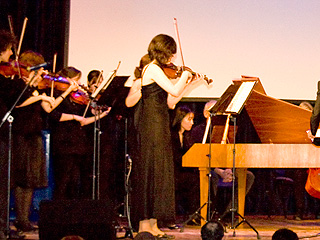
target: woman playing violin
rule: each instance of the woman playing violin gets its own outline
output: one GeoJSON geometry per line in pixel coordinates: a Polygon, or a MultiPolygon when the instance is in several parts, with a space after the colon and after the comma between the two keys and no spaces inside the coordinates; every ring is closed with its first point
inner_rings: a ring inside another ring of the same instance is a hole
{"type": "MultiPolygon", "coordinates": [[[[78,199],[80,198],[91,199],[92,169],[92,150],[89,146],[88,141],[87,125],[95,121],[95,116],[87,117],[86,118],[82,117],[86,109],[86,105],[80,104],[73,99],[70,94],[66,96],[55,89],[54,94],[63,100],[61,104],[50,113],[52,142],[53,164],[54,174],[56,185],[54,191],[54,199],[78,199]]],[[[68,78],[78,84],[81,77],[81,71],[73,67],[67,67],[58,72],[58,74],[63,77],[68,78]]],[[[111,109],[99,113],[100,118],[105,117],[111,109]]]]}
{"type": "MultiPolygon", "coordinates": [[[[126,106],[128,107],[132,107],[137,104],[141,97],[141,79],[142,71],[145,66],[151,62],[148,53],[141,58],[140,63],[138,68],[137,66],[134,72],[134,78],[129,78],[125,85],[125,86],[129,86],[130,88],[128,95],[125,101],[126,106]]],[[[170,94],[168,96],[168,105],[170,109],[173,109],[178,102],[182,99],[182,97],[186,95],[186,93],[193,89],[200,82],[198,81],[193,80],[190,84],[188,84],[186,88],[184,88],[183,92],[177,96],[174,96],[170,94]]],[[[161,66],[164,71],[165,75],[173,82],[174,82],[180,77],[182,72],[181,71],[178,75],[177,72],[178,70],[176,66],[172,64],[166,65],[161,64],[160,67],[161,66]]],[[[198,77],[200,76],[199,74],[198,77]]]]}
{"type": "MultiPolygon", "coordinates": [[[[20,77],[17,69],[12,68],[10,72],[14,75],[13,79],[2,71],[2,66],[8,67],[7,63],[13,53],[11,48],[16,42],[12,35],[8,32],[0,29],[0,114],[4,124],[2,126],[0,137],[0,176],[1,174],[0,183],[0,200],[1,204],[0,214],[0,218],[4,220],[6,219],[6,212],[7,203],[6,205],[8,177],[7,173],[8,153],[8,135],[9,131],[6,119],[3,118],[7,112],[14,104],[23,90],[25,89],[27,83],[31,80],[34,81],[32,85],[36,85],[41,78],[42,69],[39,70],[37,74],[32,72],[20,77]]],[[[30,230],[33,228],[29,223],[28,217],[21,217],[22,215],[18,213],[16,218],[22,218],[26,219],[24,226],[18,226],[25,230],[30,230]]],[[[30,97],[34,90],[30,86],[24,93],[18,104],[30,97]]],[[[31,181],[25,181],[23,186],[19,184],[19,187],[33,187],[31,181]]],[[[13,131],[15,132],[19,125],[19,123],[15,124],[20,120],[14,118],[13,131]]],[[[13,179],[13,186],[16,190],[17,185],[15,179],[13,179]]],[[[16,115],[18,109],[13,109],[12,115],[16,115]]],[[[26,175],[23,171],[20,176],[26,177],[31,175],[26,175]]],[[[13,136],[15,141],[17,135],[14,132],[13,136]]],[[[23,125],[26,130],[29,126],[23,125]]],[[[16,159],[13,151],[13,160],[16,159]]],[[[12,150],[16,151],[15,146],[12,150]]],[[[24,152],[20,152],[20,154],[24,154],[24,152]]],[[[13,176],[15,171],[13,170],[13,176]]]]}
{"type": "Polygon", "coordinates": [[[141,85],[141,106],[137,109],[138,125],[137,123],[139,157],[135,161],[135,168],[132,173],[133,199],[133,224],[137,228],[139,224],[139,231],[146,231],[150,232],[154,235],[159,235],[163,236],[164,232],[160,231],[156,224],[158,219],[160,226],[166,226],[175,222],[175,206],[174,170],[170,126],[170,122],[168,109],[175,106],[175,101],[184,91],[191,82],[202,78],[198,75],[193,78],[191,73],[187,71],[183,72],[175,84],[166,76],[160,65],[168,64],[173,60],[177,50],[176,43],[172,37],[163,34],[159,34],[153,38],[148,47],[148,54],[152,63],[145,66],[142,72],[141,85]]]}
{"type": "MultiPolygon", "coordinates": [[[[13,130],[12,173],[12,186],[14,189],[15,202],[16,218],[14,224],[16,228],[22,231],[28,231],[33,230],[33,227],[29,220],[29,213],[32,201],[33,192],[35,188],[42,188],[47,186],[47,174],[44,145],[42,139],[42,130],[46,129],[45,123],[46,115],[41,106],[42,102],[54,103],[54,99],[45,95],[39,94],[38,90],[30,86],[30,90],[33,90],[33,94],[21,104],[15,107],[17,108],[11,113],[14,118],[13,130]]],[[[43,57],[41,54],[31,51],[26,51],[19,56],[19,64],[26,66],[34,66],[45,62],[43,57]]]]}

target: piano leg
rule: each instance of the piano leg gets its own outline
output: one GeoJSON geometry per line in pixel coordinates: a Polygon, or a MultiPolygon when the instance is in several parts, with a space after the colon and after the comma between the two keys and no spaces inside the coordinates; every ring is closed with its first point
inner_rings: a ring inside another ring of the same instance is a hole
{"type": "MultiPolygon", "coordinates": [[[[209,182],[208,180],[209,168],[199,168],[200,184],[200,207],[208,201],[208,192],[209,182]]],[[[205,219],[207,219],[207,205],[205,205],[201,210],[200,215],[205,219]]],[[[205,222],[202,218],[201,221],[201,226],[205,224],[205,222]]]]}
{"type": "MultiPolygon", "coordinates": [[[[240,169],[236,169],[236,174],[238,179],[238,213],[242,216],[244,216],[245,203],[246,189],[246,179],[247,169],[245,168],[238,168],[240,169]]],[[[238,226],[241,227],[241,226],[242,225],[238,226]]],[[[237,206],[235,206],[236,207],[237,209],[237,206]]],[[[239,220],[241,220],[240,218],[239,220]]]]}
{"type": "MultiPolygon", "coordinates": [[[[245,201],[246,189],[246,175],[247,169],[245,168],[237,169],[236,168],[237,173],[238,187],[238,213],[242,216],[244,216],[245,201]]],[[[200,184],[200,207],[208,201],[208,190],[209,184],[208,180],[209,168],[199,168],[200,184]]],[[[207,205],[205,205],[201,210],[201,216],[205,219],[207,219],[207,205]]],[[[201,225],[205,225],[205,221],[201,220],[201,225]]]]}

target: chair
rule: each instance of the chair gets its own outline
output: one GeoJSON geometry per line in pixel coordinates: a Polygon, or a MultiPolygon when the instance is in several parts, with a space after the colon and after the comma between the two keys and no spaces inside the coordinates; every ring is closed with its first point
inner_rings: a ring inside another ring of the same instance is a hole
{"type": "Polygon", "coordinates": [[[275,183],[275,191],[279,199],[281,200],[283,212],[285,219],[287,219],[288,211],[289,200],[293,197],[293,188],[294,180],[291,178],[285,176],[285,170],[276,170],[275,183]]]}

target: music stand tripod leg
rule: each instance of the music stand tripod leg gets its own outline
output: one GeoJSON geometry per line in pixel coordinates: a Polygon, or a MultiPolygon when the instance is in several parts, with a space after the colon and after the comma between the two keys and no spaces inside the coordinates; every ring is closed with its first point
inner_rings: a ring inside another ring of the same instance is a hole
{"type": "Polygon", "coordinates": [[[194,217],[198,217],[203,220],[206,221],[206,219],[202,217],[200,213],[201,209],[205,207],[208,203],[207,201],[206,203],[205,203],[200,207],[191,215],[189,217],[182,225],[180,231],[181,232],[185,231],[184,230],[185,224],[186,226],[188,222],[194,219],[196,218],[194,217]]]}
{"type": "MultiPolygon", "coordinates": [[[[233,153],[233,166],[232,170],[233,174],[232,183],[233,183],[232,188],[232,208],[228,211],[231,211],[232,214],[231,227],[234,230],[233,235],[235,238],[235,229],[239,226],[244,222],[246,222],[250,227],[253,230],[257,233],[257,239],[260,239],[260,236],[257,230],[241,215],[240,215],[235,207],[235,182],[236,170],[235,166],[236,152],[236,146],[235,142],[236,136],[236,118],[234,115],[232,118],[234,125],[234,134],[233,153]],[[234,221],[235,215],[236,215],[242,218],[242,219],[235,227],[234,225],[234,221]]],[[[244,177],[245,176],[240,176],[242,173],[242,175],[246,173],[246,169],[245,171],[239,171],[239,177],[238,175],[240,181],[239,184],[245,186],[244,177]]],[[[223,216],[219,219],[221,220],[227,214],[223,214],[223,216]]]]}

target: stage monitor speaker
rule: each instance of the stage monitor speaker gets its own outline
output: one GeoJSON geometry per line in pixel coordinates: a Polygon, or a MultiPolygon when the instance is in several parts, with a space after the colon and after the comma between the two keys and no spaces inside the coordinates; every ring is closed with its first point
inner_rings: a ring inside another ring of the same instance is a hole
{"type": "Polygon", "coordinates": [[[80,236],[86,240],[112,240],[116,239],[115,220],[115,213],[113,205],[109,201],[101,200],[69,200],[49,201],[48,200],[40,202],[38,227],[39,225],[39,240],[61,240],[64,236],[75,235],[80,236]]]}

